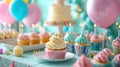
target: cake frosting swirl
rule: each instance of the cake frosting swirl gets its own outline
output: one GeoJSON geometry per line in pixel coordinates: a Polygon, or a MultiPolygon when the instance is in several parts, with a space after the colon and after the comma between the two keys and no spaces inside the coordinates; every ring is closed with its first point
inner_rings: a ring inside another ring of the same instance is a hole
{"type": "Polygon", "coordinates": [[[120,47],[120,38],[116,38],[114,41],[113,39],[112,46],[119,47],[120,47]]]}
{"type": "Polygon", "coordinates": [[[55,34],[51,36],[50,41],[46,43],[46,48],[52,50],[59,50],[67,48],[66,47],[66,45],[65,45],[63,36],[60,34],[55,34]]]}
{"type": "Polygon", "coordinates": [[[73,66],[74,67],[92,67],[92,65],[89,59],[83,55],[81,56],[80,56],[78,60],[77,60],[73,66]]]}
{"type": "Polygon", "coordinates": [[[74,37],[72,33],[67,33],[64,38],[65,43],[67,43],[74,44],[75,40],[75,35],[74,37]]]}
{"type": "Polygon", "coordinates": [[[108,56],[107,56],[103,53],[98,53],[98,54],[94,56],[94,60],[99,63],[108,63],[108,56]]]}
{"type": "Polygon", "coordinates": [[[108,48],[106,48],[101,51],[101,52],[107,56],[112,56],[112,53],[110,49],[108,48]]]}
{"type": "Polygon", "coordinates": [[[87,45],[88,45],[88,41],[86,37],[82,34],[75,39],[76,44],[80,45],[84,45],[82,46],[87,45]]]}

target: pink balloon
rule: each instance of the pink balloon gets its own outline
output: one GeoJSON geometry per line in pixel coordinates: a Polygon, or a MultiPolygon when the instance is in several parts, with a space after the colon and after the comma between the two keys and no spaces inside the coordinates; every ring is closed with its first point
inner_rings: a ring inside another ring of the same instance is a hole
{"type": "Polygon", "coordinates": [[[90,19],[97,25],[103,28],[107,28],[108,27],[112,24],[114,23],[114,22],[117,18],[119,14],[120,7],[119,0],[88,0],[87,3],[87,12],[90,19]]]}
{"type": "Polygon", "coordinates": [[[37,5],[33,4],[28,4],[28,8],[29,10],[28,14],[23,20],[23,22],[26,26],[31,27],[32,27],[32,24],[37,24],[39,21],[41,16],[41,12],[39,7],[37,5]]]}
{"type": "Polygon", "coordinates": [[[8,24],[6,25],[15,23],[15,19],[11,16],[9,12],[9,7],[8,9],[9,5],[10,4],[3,2],[1,2],[0,5],[0,22],[3,23],[8,24]]]}

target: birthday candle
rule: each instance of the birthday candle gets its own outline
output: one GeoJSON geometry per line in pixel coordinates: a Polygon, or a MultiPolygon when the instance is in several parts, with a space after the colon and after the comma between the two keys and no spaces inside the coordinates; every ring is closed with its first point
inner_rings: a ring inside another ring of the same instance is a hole
{"type": "Polygon", "coordinates": [[[71,31],[71,26],[72,26],[70,22],[69,27],[69,34],[71,31]]]}
{"type": "Polygon", "coordinates": [[[35,24],[32,24],[32,32],[34,32],[35,24]]]}
{"type": "Polygon", "coordinates": [[[94,24],[94,34],[97,34],[96,28],[96,24],[94,24]]]}
{"type": "Polygon", "coordinates": [[[84,23],[80,23],[81,30],[81,34],[83,34],[83,31],[84,23]]]}
{"type": "Polygon", "coordinates": [[[11,28],[11,24],[7,25],[9,26],[9,31],[11,28]]]}
{"type": "Polygon", "coordinates": [[[118,36],[120,39],[120,26],[119,24],[118,36]]]}
{"type": "Polygon", "coordinates": [[[19,26],[19,33],[23,34],[23,27],[24,27],[22,23],[20,23],[19,26]]]}

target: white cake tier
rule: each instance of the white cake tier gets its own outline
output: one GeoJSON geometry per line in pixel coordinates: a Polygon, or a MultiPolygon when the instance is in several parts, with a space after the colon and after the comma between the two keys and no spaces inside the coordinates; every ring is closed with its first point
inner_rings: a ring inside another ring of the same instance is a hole
{"type": "Polygon", "coordinates": [[[48,16],[46,22],[45,20],[45,25],[69,25],[70,23],[73,24],[75,23],[73,22],[72,17],[70,11],[70,6],[64,5],[64,0],[55,0],[55,3],[49,7],[48,16]]]}

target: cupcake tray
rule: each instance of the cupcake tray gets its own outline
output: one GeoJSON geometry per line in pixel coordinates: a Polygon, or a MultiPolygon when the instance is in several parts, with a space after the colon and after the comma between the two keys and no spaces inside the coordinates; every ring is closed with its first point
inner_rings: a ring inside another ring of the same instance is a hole
{"type": "MultiPolygon", "coordinates": [[[[5,46],[7,49],[13,50],[14,47],[17,46],[17,42],[15,37],[14,39],[12,39],[0,40],[1,45],[5,46]]],[[[41,49],[45,48],[45,44],[34,44],[36,45],[26,46],[21,46],[23,49],[23,51],[30,51],[34,50],[41,49]]]]}

